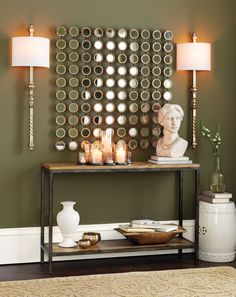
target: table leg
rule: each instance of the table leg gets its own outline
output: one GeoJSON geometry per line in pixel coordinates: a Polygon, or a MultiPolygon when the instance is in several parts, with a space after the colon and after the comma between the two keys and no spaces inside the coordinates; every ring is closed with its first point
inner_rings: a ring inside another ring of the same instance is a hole
{"type": "Polygon", "coordinates": [[[45,224],[44,220],[45,212],[45,188],[44,190],[45,182],[45,173],[43,168],[41,168],[41,185],[40,202],[40,226],[41,230],[40,239],[40,261],[43,265],[44,261],[44,252],[43,248],[44,244],[44,228],[45,224]]]}
{"type": "Polygon", "coordinates": [[[200,175],[200,171],[199,169],[195,171],[195,197],[194,201],[195,207],[195,247],[194,260],[195,264],[198,264],[198,258],[199,240],[199,200],[198,202],[199,193],[200,175]]]}
{"type": "MultiPolygon", "coordinates": [[[[181,171],[178,171],[178,193],[179,211],[178,216],[179,222],[179,226],[183,226],[183,171],[179,170],[181,171]]],[[[179,258],[183,257],[182,256],[182,249],[179,249],[178,252],[179,258]]],[[[179,237],[182,237],[182,233],[181,234],[180,232],[179,237]]]]}
{"type": "Polygon", "coordinates": [[[53,174],[54,173],[50,172],[49,177],[49,212],[48,211],[49,219],[49,249],[48,253],[49,269],[49,274],[53,273],[52,272],[52,253],[53,235],[53,174]]]}

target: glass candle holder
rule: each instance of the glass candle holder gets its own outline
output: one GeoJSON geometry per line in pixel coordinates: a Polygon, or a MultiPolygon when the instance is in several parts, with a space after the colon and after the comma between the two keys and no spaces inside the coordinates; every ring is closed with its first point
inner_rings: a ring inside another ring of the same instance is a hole
{"type": "Polygon", "coordinates": [[[91,153],[91,164],[94,165],[103,165],[103,157],[102,146],[94,145],[93,143],[91,153]]]}
{"type": "Polygon", "coordinates": [[[131,151],[127,151],[127,163],[130,164],[132,163],[132,152],[131,151]]]}
{"type": "Polygon", "coordinates": [[[78,163],[82,165],[86,164],[87,163],[86,158],[86,153],[84,152],[78,152],[78,163]]]}
{"type": "Polygon", "coordinates": [[[113,130],[111,129],[107,129],[106,131],[102,131],[101,136],[101,141],[103,153],[103,160],[106,165],[114,165],[114,161],[113,136],[113,130]]]}
{"type": "Polygon", "coordinates": [[[91,161],[91,153],[92,145],[89,143],[85,143],[83,148],[84,148],[86,163],[90,163],[91,161]]]}
{"type": "Polygon", "coordinates": [[[124,165],[128,164],[127,155],[127,146],[124,144],[118,144],[120,145],[116,145],[116,146],[115,158],[116,164],[120,165],[124,165]]]}

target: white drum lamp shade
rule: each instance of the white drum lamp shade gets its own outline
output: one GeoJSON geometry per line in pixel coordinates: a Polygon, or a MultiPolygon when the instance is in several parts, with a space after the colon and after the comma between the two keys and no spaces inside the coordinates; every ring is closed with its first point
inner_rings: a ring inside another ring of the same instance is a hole
{"type": "Polygon", "coordinates": [[[203,43],[193,42],[191,43],[185,43],[177,44],[177,70],[189,70],[206,71],[210,71],[211,69],[211,45],[208,43],[203,43]]]}
{"type": "Polygon", "coordinates": [[[33,37],[29,36],[31,37],[13,37],[12,40],[12,66],[23,66],[44,67],[49,68],[49,61],[50,41],[48,38],[38,37],[33,37]]]}

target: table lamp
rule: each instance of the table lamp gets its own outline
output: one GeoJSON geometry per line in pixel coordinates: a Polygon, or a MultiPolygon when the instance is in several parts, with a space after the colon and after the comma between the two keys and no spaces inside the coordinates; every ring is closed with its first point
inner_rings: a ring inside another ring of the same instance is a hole
{"type": "Polygon", "coordinates": [[[12,37],[12,65],[13,67],[17,66],[21,66],[30,67],[30,72],[28,88],[29,88],[29,143],[28,145],[31,152],[34,148],[33,118],[34,100],[34,90],[35,86],[33,76],[33,67],[45,67],[49,68],[49,55],[50,43],[49,39],[40,37],[34,37],[34,26],[30,24],[29,31],[30,36],[24,37],[12,37]]]}
{"type": "Polygon", "coordinates": [[[192,88],[191,87],[192,97],[191,101],[192,117],[192,148],[196,148],[197,144],[196,135],[196,106],[197,92],[197,88],[196,71],[211,71],[211,45],[208,43],[201,43],[197,42],[197,35],[194,33],[192,37],[192,43],[183,43],[177,44],[177,70],[189,70],[193,71],[192,88]]]}

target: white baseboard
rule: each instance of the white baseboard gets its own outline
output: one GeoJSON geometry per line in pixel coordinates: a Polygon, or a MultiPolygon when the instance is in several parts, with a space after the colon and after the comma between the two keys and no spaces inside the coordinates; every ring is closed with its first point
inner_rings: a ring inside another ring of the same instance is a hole
{"type": "MultiPolygon", "coordinates": [[[[1,249],[0,258],[0,264],[10,264],[25,263],[40,262],[40,227],[29,227],[27,228],[12,228],[0,229],[0,245],[1,249]]],[[[123,236],[113,229],[117,228],[120,223],[113,223],[111,224],[81,225],[79,226],[75,236],[75,240],[79,240],[82,236],[83,232],[91,231],[100,232],[103,240],[116,239],[123,239],[123,236]]],[[[105,258],[118,257],[131,256],[146,255],[165,254],[176,253],[176,250],[172,250],[168,251],[159,251],[137,252],[108,254],[62,257],[56,257],[55,260],[89,259],[98,258],[105,258]]],[[[186,238],[193,241],[194,235],[194,220],[185,220],[183,224],[187,231],[184,236],[186,238]]],[[[56,225],[53,229],[53,242],[58,242],[62,240],[60,231],[56,225]]],[[[177,221],[164,221],[167,223],[172,222],[177,223],[177,221]]],[[[45,231],[47,235],[47,227],[45,231]]]]}

